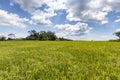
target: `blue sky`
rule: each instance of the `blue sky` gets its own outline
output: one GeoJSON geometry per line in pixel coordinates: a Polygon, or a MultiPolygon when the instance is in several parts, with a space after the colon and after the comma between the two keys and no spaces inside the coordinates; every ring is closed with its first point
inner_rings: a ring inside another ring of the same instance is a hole
{"type": "Polygon", "coordinates": [[[16,34],[16,37],[25,37],[29,34],[27,33],[29,30],[44,31],[54,31],[58,37],[63,37],[76,40],[103,40],[116,39],[115,35],[113,35],[114,32],[120,30],[120,1],[118,0],[0,0],[0,35],[5,35],[6,37],[9,33],[13,33],[16,34]]]}

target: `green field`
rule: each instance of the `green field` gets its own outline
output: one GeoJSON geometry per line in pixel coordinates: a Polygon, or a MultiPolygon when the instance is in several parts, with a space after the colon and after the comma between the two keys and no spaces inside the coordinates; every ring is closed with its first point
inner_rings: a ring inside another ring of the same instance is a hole
{"type": "Polygon", "coordinates": [[[32,41],[2,41],[4,42],[0,42],[0,80],[120,80],[120,43],[118,42],[89,42],[65,41],[62,42],[58,41],[32,41]]]}

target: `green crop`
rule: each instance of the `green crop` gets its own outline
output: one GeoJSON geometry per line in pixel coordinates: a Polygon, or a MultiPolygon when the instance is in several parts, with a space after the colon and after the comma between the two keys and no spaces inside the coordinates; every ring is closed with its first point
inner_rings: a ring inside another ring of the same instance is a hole
{"type": "Polygon", "coordinates": [[[89,42],[69,41],[21,41],[2,41],[4,42],[0,42],[0,80],[120,80],[120,43],[118,42],[89,42]]]}

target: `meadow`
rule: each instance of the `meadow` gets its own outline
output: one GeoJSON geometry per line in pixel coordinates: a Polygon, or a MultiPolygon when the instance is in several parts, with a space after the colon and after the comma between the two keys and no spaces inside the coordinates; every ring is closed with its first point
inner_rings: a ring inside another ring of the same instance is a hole
{"type": "Polygon", "coordinates": [[[0,80],[120,80],[120,43],[118,42],[91,42],[70,41],[5,41],[1,41],[0,44],[0,80]]]}

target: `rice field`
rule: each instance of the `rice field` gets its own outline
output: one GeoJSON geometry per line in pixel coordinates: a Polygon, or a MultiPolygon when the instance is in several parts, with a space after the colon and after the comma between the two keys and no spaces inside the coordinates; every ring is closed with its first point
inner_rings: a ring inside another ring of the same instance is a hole
{"type": "Polygon", "coordinates": [[[0,80],[120,80],[120,43],[118,42],[90,42],[70,41],[22,41],[2,41],[4,42],[0,42],[0,80]]]}

